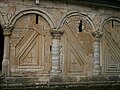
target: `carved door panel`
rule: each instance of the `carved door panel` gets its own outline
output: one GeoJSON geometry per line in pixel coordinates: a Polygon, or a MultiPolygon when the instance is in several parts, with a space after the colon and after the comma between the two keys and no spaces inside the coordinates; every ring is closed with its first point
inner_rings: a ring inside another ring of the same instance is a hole
{"type": "Polygon", "coordinates": [[[103,52],[102,56],[102,60],[103,72],[107,74],[114,74],[112,73],[116,74],[120,74],[120,22],[113,20],[106,22],[103,28],[104,33],[104,37],[102,39],[102,54],[103,52]]]}
{"type": "Polygon", "coordinates": [[[90,24],[89,23],[89,22],[84,19],[83,19],[78,16],[72,16],[74,17],[69,17],[64,24],[63,29],[64,30],[65,30],[63,38],[63,49],[64,55],[63,53],[64,61],[64,73],[68,75],[74,74],[75,75],[82,75],[86,73],[91,73],[92,69],[91,65],[92,63],[93,46],[93,39],[91,33],[92,33],[92,29],[90,24]],[[83,31],[81,32],[80,33],[78,29],[79,23],[80,20],[82,20],[82,27],[83,31]]]}
{"type": "Polygon", "coordinates": [[[46,21],[46,20],[39,16],[34,14],[29,14],[31,15],[26,15],[22,17],[16,22],[15,27],[12,33],[11,38],[10,56],[11,70],[12,75],[15,76],[22,75],[26,76],[35,75],[48,74],[48,73],[50,69],[50,54],[51,36],[49,30],[50,30],[50,26],[49,25],[46,21]]]}

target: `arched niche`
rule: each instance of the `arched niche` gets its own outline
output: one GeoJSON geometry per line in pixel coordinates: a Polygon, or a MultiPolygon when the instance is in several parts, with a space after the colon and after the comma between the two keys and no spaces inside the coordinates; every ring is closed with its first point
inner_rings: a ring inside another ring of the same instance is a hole
{"type": "Polygon", "coordinates": [[[73,12],[69,12],[67,15],[63,16],[59,23],[59,28],[61,28],[57,30],[64,30],[64,34],[62,39],[63,41],[63,53],[64,53],[63,57],[64,69],[64,73],[67,74],[83,75],[87,74],[85,73],[90,74],[92,70],[92,69],[91,65],[92,67],[93,45],[93,41],[92,32],[95,31],[94,25],[92,21],[88,16],[78,12],[74,11],[73,12]],[[82,28],[81,26],[82,31],[79,30],[80,21],[82,28]]]}
{"type": "Polygon", "coordinates": [[[110,75],[114,73],[116,75],[118,75],[120,72],[120,19],[116,17],[108,17],[110,18],[106,18],[102,25],[102,30],[104,34],[101,40],[101,51],[102,55],[101,53],[102,69],[102,73],[103,71],[106,75],[110,75]]]}
{"type": "Polygon", "coordinates": [[[32,77],[36,75],[36,76],[40,76],[42,74],[46,74],[48,78],[51,64],[51,60],[50,51],[51,41],[52,37],[51,36],[50,31],[52,28],[49,22],[49,21],[39,14],[37,13],[26,13],[21,16],[14,18],[10,23],[14,25],[14,28],[10,37],[10,61],[11,65],[10,66],[11,76],[19,76],[32,77]]]}

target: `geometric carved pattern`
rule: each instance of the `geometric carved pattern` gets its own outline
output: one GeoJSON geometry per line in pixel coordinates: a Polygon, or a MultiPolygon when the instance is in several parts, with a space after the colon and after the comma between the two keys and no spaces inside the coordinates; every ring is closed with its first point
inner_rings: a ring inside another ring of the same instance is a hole
{"type": "MultiPolygon", "coordinates": [[[[34,14],[27,14],[29,15],[25,15],[18,19],[18,20],[15,24],[14,29],[11,36],[10,41],[11,49],[10,47],[10,52],[11,68],[12,76],[14,72],[15,73],[21,73],[19,72],[27,73],[28,71],[31,72],[36,72],[36,75],[40,73],[48,73],[50,71],[51,63],[50,51],[51,41],[52,39],[50,33],[50,27],[48,23],[47,23],[45,19],[40,16],[38,16],[38,23],[36,23],[36,15],[34,14]]],[[[20,74],[15,74],[18,75],[20,74]]]]}
{"type": "Polygon", "coordinates": [[[71,44],[72,42],[67,39],[69,38],[65,38],[66,36],[65,34],[64,37],[65,42],[63,43],[65,43],[64,50],[65,50],[64,57],[64,61],[65,59],[64,64],[64,68],[65,72],[63,73],[70,74],[78,74],[78,75],[83,73],[84,67],[84,63],[82,61],[79,52],[78,54],[76,49],[77,47],[76,48],[71,44]]]}
{"type": "Polygon", "coordinates": [[[83,17],[82,18],[79,16],[71,16],[73,17],[69,17],[66,21],[64,25],[66,31],[67,28],[67,30],[71,30],[72,34],[76,37],[77,40],[78,38],[78,41],[85,51],[86,54],[88,55],[93,54],[93,40],[91,32],[92,34],[92,28],[89,22],[83,17]],[[79,28],[79,21],[82,20],[82,32],[79,32],[78,26],[79,28]]]}
{"type": "Polygon", "coordinates": [[[68,64],[68,73],[79,73],[83,72],[83,68],[85,68],[82,66],[84,65],[79,62],[81,60],[79,59],[78,58],[75,54],[77,53],[74,53],[74,48],[73,50],[72,44],[71,46],[69,42],[68,45],[69,43],[68,48],[68,61],[69,59],[68,64]]]}
{"type": "MultiPolygon", "coordinates": [[[[89,64],[92,59],[90,58],[88,58],[88,56],[93,54],[93,39],[91,35],[92,30],[90,25],[87,20],[82,19],[78,16],[71,16],[73,17],[69,17],[64,24],[63,28],[64,32],[63,40],[64,44],[63,42],[64,54],[63,53],[64,57],[64,72],[65,74],[84,75],[82,74],[89,71],[85,71],[85,66],[86,68],[87,64],[89,64]],[[78,27],[78,23],[81,19],[83,21],[82,26],[83,32],[79,32],[78,27]]],[[[90,69],[88,70],[93,70],[91,69],[90,69]]]]}
{"type": "Polygon", "coordinates": [[[120,35],[120,23],[116,21],[109,21],[105,24],[104,29],[104,33],[105,33],[104,37],[104,41],[101,42],[104,42],[103,51],[104,56],[103,54],[103,56],[104,68],[106,73],[110,74],[114,72],[114,74],[119,74],[120,72],[120,37],[119,39],[120,35]],[[119,32],[118,30],[119,28],[119,32]]]}
{"type": "Polygon", "coordinates": [[[20,50],[22,49],[19,50],[23,52],[20,52],[18,51],[20,55],[18,55],[18,57],[20,61],[19,60],[20,63],[19,64],[20,66],[24,66],[28,67],[28,65],[31,69],[31,65],[32,66],[36,65],[34,66],[39,65],[39,60],[38,62],[39,58],[39,53],[38,55],[39,49],[38,40],[38,36],[36,37],[32,36],[34,37],[31,37],[31,39],[27,41],[25,41],[27,42],[22,45],[24,46],[20,46],[25,48],[21,48],[24,50],[20,50]]]}

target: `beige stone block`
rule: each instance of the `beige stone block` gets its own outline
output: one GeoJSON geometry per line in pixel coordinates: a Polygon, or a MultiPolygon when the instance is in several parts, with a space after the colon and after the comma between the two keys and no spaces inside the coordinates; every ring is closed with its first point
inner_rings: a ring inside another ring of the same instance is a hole
{"type": "Polygon", "coordinates": [[[22,4],[26,5],[30,5],[30,6],[34,4],[35,2],[34,1],[36,0],[24,0],[24,3],[22,4]]]}

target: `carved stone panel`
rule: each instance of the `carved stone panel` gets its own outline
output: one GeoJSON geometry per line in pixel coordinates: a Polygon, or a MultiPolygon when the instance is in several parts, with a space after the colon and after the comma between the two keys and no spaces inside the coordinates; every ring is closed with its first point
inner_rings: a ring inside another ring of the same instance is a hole
{"type": "Polygon", "coordinates": [[[120,22],[113,20],[107,22],[106,23],[103,28],[104,33],[104,37],[103,37],[102,41],[103,47],[102,45],[102,50],[103,56],[102,54],[103,64],[103,72],[105,72],[107,74],[114,74],[112,73],[117,74],[119,74],[120,72],[120,22]]]}
{"type": "Polygon", "coordinates": [[[47,74],[50,70],[51,62],[50,64],[51,58],[50,54],[51,38],[52,40],[51,35],[49,31],[50,31],[50,27],[46,20],[41,17],[41,16],[33,14],[28,14],[30,15],[25,15],[20,18],[16,23],[10,39],[10,55],[11,71],[11,75],[15,76],[20,75],[26,75],[26,77],[28,72],[28,77],[30,72],[33,77],[32,73],[33,74],[36,75],[47,74]]]}
{"type": "Polygon", "coordinates": [[[71,74],[78,73],[82,73],[84,69],[84,66],[79,62],[81,61],[80,58],[77,57],[77,53],[73,51],[75,50],[74,49],[72,45],[70,45],[69,41],[68,43],[68,62],[67,60],[68,64],[68,73],[73,73],[71,74]]]}
{"type": "Polygon", "coordinates": [[[63,39],[64,55],[63,53],[64,57],[64,70],[65,68],[64,73],[66,74],[81,75],[85,74],[83,75],[90,73],[92,70],[92,62],[93,46],[93,39],[91,34],[92,32],[92,28],[90,24],[84,17],[76,16],[71,16],[73,17],[69,17],[65,22],[63,27],[64,33],[63,39]],[[81,26],[82,32],[79,31],[79,21],[82,20],[82,28],[81,26]]]}

